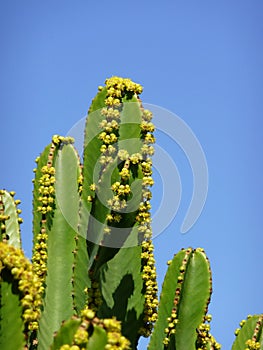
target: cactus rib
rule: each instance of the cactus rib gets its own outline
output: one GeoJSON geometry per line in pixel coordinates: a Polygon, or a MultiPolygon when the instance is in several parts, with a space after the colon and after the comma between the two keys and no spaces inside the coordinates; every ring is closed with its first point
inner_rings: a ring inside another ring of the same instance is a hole
{"type": "Polygon", "coordinates": [[[21,248],[20,224],[24,221],[22,219],[19,215],[22,211],[16,207],[20,204],[20,200],[15,200],[14,198],[15,192],[9,192],[5,190],[0,190],[0,240],[5,241],[17,248],[21,248]]]}

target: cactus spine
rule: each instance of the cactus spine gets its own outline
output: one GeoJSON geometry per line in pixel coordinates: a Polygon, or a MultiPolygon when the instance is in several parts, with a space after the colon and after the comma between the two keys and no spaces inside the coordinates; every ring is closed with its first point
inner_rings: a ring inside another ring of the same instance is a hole
{"type": "MultiPolygon", "coordinates": [[[[156,271],[152,238],[151,217],[152,156],[154,152],[154,129],[151,112],[144,108],[139,96],[142,92],[142,87],[128,79],[113,77],[106,80],[105,86],[101,87],[93,100],[88,113],[84,134],[83,163],[74,147],[72,138],[55,135],[36,161],[33,195],[33,253],[31,262],[23,255],[20,236],[21,212],[16,206],[21,202],[14,199],[14,193],[0,190],[0,349],[60,350],[136,349],[140,336],[151,336],[148,350],[221,349],[210,333],[211,316],[207,313],[212,291],[211,269],[203,249],[181,249],[169,263],[159,302],[157,295],[156,271]]],[[[249,318],[240,329],[232,350],[263,349],[262,332],[262,315],[249,318]]]]}

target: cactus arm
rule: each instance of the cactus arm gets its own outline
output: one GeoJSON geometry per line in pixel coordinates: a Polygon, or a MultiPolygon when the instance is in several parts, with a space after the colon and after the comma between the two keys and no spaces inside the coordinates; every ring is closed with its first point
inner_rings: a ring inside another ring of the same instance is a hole
{"type": "Polygon", "coordinates": [[[24,326],[22,318],[22,307],[19,300],[18,291],[14,294],[13,283],[9,280],[9,281],[1,280],[0,291],[1,295],[0,300],[0,348],[3,350],[14,349],[21,350],[25,347],[24,326]]]}
{"type": "MultiPolygon", "coordinates": [[[[3,245],[1,251],[1,255],[0,259],[1,263],[0,274],[1,272],[0,281],[0,348],[4,350],[10,349],[10,347],[18,350],[23,349],[25,342],[23,315],[23,309],[20,302],[19,293],[15,280],[9,268],[4,265],[5,260],[5,245],[3,245]]],[[[1,240],[17,248],[21,248],[20,230],[20,226],[17,207],[18,202],[13,199],[14,193],[10,193],[5,190],[0,190],[0,234],[1,240]]]]}
{"type": "MultiPolygon", "coordinates": [[[[40,313],[40,308],[41,302],[40,298],[41,288],[41,282],[33,273],[33,266],[24,256],[24,255],[20,248],[16,248],[6,243],[0,242],[0,255],[1,277],[0,292],[1,290],[0,301],[1,306],[0,315],[0,340],[2,343],[3,349],[10,349],[10,347],[3,347],[6,341],[10,341],[10,345],[14,341],[12,338],[18,338],[17,341],[24,344],[27,336],[38,328],[38,321],[40,313]],[[16,337],[11,337],[12,331],[17,332],[16,337]],[[21,326],[24,333],[21,335],[21,326]]],[[[18,345],[17,350],[22,348],[18,345]]]]}
{"type": "Polygon", "coordinates": [[[110,319],[99,319],[92,310],[86,308],[81,311],[81,318],[74,317],[67,321],[62,323],[62,324],[54,339],[51,350],[57,350],[84,349],[92,350],[113,349],[117,349],[130,350],[129,341],[121,334],[121,323],[114,318],[110,319]]]}
{"type": "Polygon", "coordinates": [[[56,334],[55,334],[53,342],[50,348],[50,350],[59,350],[63,344],[72,344],[74,337],[75,334],[81,323],[81,320],[77,318],[72,318],[68,320],[63,322],[60,328],[56,334]]]}
{"type": "Polygon", "coordinates": [[[159,306],[158,317],[148,348],[149,350],[166,348],[180,350],[196,348],[197,334],[197,328],[205,319],[210,298],[211,292],[211,273],[209,264],[204,252],[200,249],[194,250],[190,248],[189,249],[180,251],[173,259],[169,267],[165,277],[159,306]]]}
{"type": "Polygon", "coordinates": [[[38,241],[37,237],[40,232],[41,232],[43,215],[38,209],[40,203],[39,199],[40,195],[40,180],[43,174],[42,172],[42,168],[51,162],[52,164],[52,160],[55,154],[51,154],[52,151],[51,146],[52,148],[52,143],[45,147],[44,151],[35,159],[36,164],[36,168],[34,169],[35,177],[33,180],[34,187],[33,188],[33,243],[33,251],[32,253],[34,254],[35,245],[38,241]]]}
{"type": "MultiPolygon", "coordinates": [[[[151,314],[155,312],[156,306],[151,301],[157,302],[151,294],[157,293],[153,282],[149,275],[149,269],[153,269],[152,245],[148,242],[143,249],[135,246],[143,241],[146,232],[148,241],[151,237],[150,218],[150,207],[149,200],[151,196],[148,186],[152,186],[150,157],[153,153],[153,148],[149,144],[154,142],[153,132],[154,128],[150,121],[151,113],[144,110],[137,95],[142,91],[141,87],[127,79],[114,77],[106,80],[106,89],[102,88],[93,102],[87,121],[86,136],[86,144],[85,148],[89,161],[89,190],[96,183],[96,189],[88,193],[91,204],[87,238],[93,242],[89,244],[90,264],[90,277],[93,282],[89,292],[90,300],[99,293],[98,286],[111,275],[110,270],[115,270],[116,281],[111,292],[123,296],[124,301],[129,301],[126,305],[122,305],[123,309],[111,305],[112,298],[104,300],[104,306],[97,311],[101,317],[110,317],[114,315],[123,322],[124,333],[129,324],[133,324],[133,330],[130,339],[134,347],[141,331],[146,335],[149,330],[154,319],[151,314]],[[88,157],[88,150],[92,148],[92,141],[100,151],[93,160],[88,157]],[[131,285],[135,282],[139,286],[137,292],[135,287],[130,285],[131,291],[124,282],[131,277],[131,285]],[[138,303],[138,309],[134,312],[130,312],[131,305],[136,304],[135,299],[138,303]],[[149,248],[151,252],[151,267],[146,257],[149,248]],[[136,237],[136,243],[132,244],[128,243],[130,236],[136,237]],[[125,254],[119,249],[130,245],[135,247],[125,249],[125,254]],[[129,266],[122,267],[126,258],[129,262],[129,266]],[[150,326],[148,330],[142,331],[144,325],[150,326]],[[90,175],[97,175],[96,182],[90,175]]],[[[90,307],[97,309],[96,303],[91,302],[90,307]]],[[[84,164],[83,173],[86,168],[84,155],[84,164]]]]}
{"type": "Polygon", "coordinates": [[[195,349],[195,344],[197,337],[196,330],[198,326],[203,320],[204,317],[207,312],[207,308],[210,298],[212,290],[211,283],[211,272],[208,260],[203,251],[197,249],[193,252],[187,267],[186,272],[184,277],[183,286],[181,297],[181,301],[178,308],[179,321],[176,330],[176,349],[181,350],[185,350],[185,344],[189,344],[189,349],[195,349]]]}
{"type": "Polygon", "coordinates": [[[5,190],[0,190],[0,230],[1,236],[0,234],[0,239],[7,241],[11,245],[17,248],[21,248],[20,224],[22,220],[19,216],[21,210],[17,209],[17,205],[21,202],[18,200],[14,200],[14,192],[8,192],[5,190]]]}
{"type": "Polygon", "coordinates": [[[241,328],[236,330],[235,334],[236,338],[232,346],[231,350],[238,350],[249,349],[247,350],[262,349],[263,347],[263,315],[253,315],[255,316],[250,316],[245,320],[241,321],[240,324],[241,328]]]}
{"type": "MultiPolygon", "coordinates": [[[[125,79],[117,78],[113,78],[106,81],[106,87],[101,89],[93,101],[88,115],[85,133],[83,175],[84,173],[83,197],[85,201],[88,197],[92,199],[92,207],[89,207],[92,219],[88,229],[88,239],[93,242],[99,244],[103,234],[104,224],[106,224],[106,218],[110,211],[107,201],[112,200],[112,192],[109,187],[120,178],[117,169],[118,164],[120,161],[117,156],[117,152],[122,146],[130,151],[135,150],[139,153],[141,146],[141,130],[140,125],[142,112],[140,110],[137,98],[134,94],[137,85],[133,83],[131,90],[127,91],[129,88],[125,79]],[[100,183],[97,189],[97,195],[89,188],[94,182],[94,176],[99,175],[95,184],[100,183]],[[113,90],[113,94],[118,92],[118,98],[115,99],[115,104],[109,105],[109,101],[113,90]],[[111,198],[104,195],[105,189],[111,198]],[[119,90],[114,90],[113,86],[119,86],[119,90]],[[128,101],[134,102],[127,108],[128,101]],[[114,137],[110,142],[106,137],[114,137]],[[99,199],[103,196],[103,202],[99,199]],[[140,146],[135,147],[135,144],[140,146]],[[93,236],[96,232],[96,237],[93,236]]],[[[95,247],[95,253],[91,256],[95,257],[98,246],[90,244],[90,253],[95,247]]]]}
{"type": "Polygon", "coordinates": [[[169,262],[169,264],[164,280],[160,297],[160,301],[158,311],[158,317],[153,330],[148,347],[148,350],[163,349],[164,347],[163,341],[166,336],[165,329],[168,328],[168,319],[171,315],[174,304],[175,293],[177,285],[177,281],[180,274],[180,267],[182,262],[185,257],[185,252],[186,251],[182,250],[174,256],[173,260],[169,262]]]}
{"type": "Polygon", "coordinates": [[[86,347],[87,350],[99,350],[104,349],[107,344],[108,340],[107,338],[107,334],[104,329],[98,326],[94,326],[94,329],[91,337],[90,337],[86,347]]]}
{"type": "Polygon", "coordinates": [[[87,234],[89,219],[90,214],[92,205],[88,198],[94,196],[94,192],[89,186],[94,183],[93,175],[96,164],[100,156],[100,148],[103,142],[97,137],[101,131],[99,124],[103,119],[103,117],[100,112],[100,109],[104,107],[105,103],[106,90],[104,87],[103,91],[99,92],[93,100],[90,108],[88,114],[86,121],[84,137],[83,164],[83,180],[81,198],[80,215],[80,219],[79,232],[82,237],[87,238],[87,234]]]}
{"type": "MultiPolygon", "coordinates": [[[[72,318],[69,320],[64,322],[54,338],[54,340],[50,350],[70,349],[70,346],[73,344],[78,330],[81,326],[81,319],[76,318],[72,318]]],[[[94,325],[93,328],[92,334],[88,337],[88,341],[84,349],[83,345],[80,349],[95,350],[100,350],[104,349],[107,344],[107,333],[102,327],[94,325]]]]}
{"type": "Polygon", "coordinates": [[[39,350],[48,348],[52,341],[53,333],[57,331],[62,321],[69,318],[73,313],[73,288],[72,284],[75,242],[79,205],[78,182],[78,157],[72,145],[66,139],[56,145],[58,151],[53,159],[55,171],[55,181],[54,188],[55,200],[52,215],[51,226],[46,228],[46,233],[48,237],[47,244],[47,268],[48,272],[45,281],[46,288],[43,305],[44,307],[40,321],[39,342],[39,350]]]}

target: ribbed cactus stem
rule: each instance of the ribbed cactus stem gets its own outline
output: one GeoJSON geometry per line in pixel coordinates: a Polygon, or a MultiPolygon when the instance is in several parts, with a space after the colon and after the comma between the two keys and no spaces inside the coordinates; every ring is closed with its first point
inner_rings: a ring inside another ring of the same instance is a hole
{"type": "Polygon", "coordinates": [[[187,267],[187,265],[191,256],[192,250],[193,249],[189,248],[185,251],[185,255],[182,261],[182,263],[179,269],[179,274],[177,278],[177,285],[175,291],[175,295],[173,303],[174,304],[170,315],[167,319],[167,323],[168,327],[165,328],[166,337],[165,337],[163,341],[164,345],[168,345],[170,341],[170,337],[176,332],[176,326],[178,322],[178,309],[181,297],[183,285],[185,274],[187,267]]]}
{"type": "Polygon", "coordinates": [[[121,333],[121,323],[114,318],[110,319],[98,319],[93,310],[86,308],[81,313],[80,318],[74,317],[68,321],[64,322],[54,339],[51,350],[68,350],[75,349],[73,350],[86,349],[91,350],[95,349],[116,350],[114,349],[125,350],[130,350],[130,343],[121,333]]]}
{"type": "Polygon", "coordinates": [[[38,329],[38,321],[40,314],[41,297],[42,289],[41,282],[37,276],[33,272],[33,268],[31,263],[25,258],[23,253],[21,250],[3,242],[0,242],[0,260],[3,271],[8,270],[11,275],[12,283],[18,283],[18,289],[20,294],[21,292],[20,300],[23,310],[22,315],[24,322],[25,326],[25,330],[29,329],[30,331],[38,329]]]}
{"type": "Polygon", "coordinates": [[[220,348],[209,332],[209,325],[206,323],[211,319],[207,314],[208,305],[212,290],[210,264],[202,248],[192,249],[182,249],[172,260],[168,262],[169,266],[164,281],[158,311],[158,316],[148,348],[149,350],[162,349],[168,349],[185,350],[183,349],[195,350],[197,345],[202,349],[207,349],[213,345],[215,350],[220,348]]]}
{"type": "Polygon", "coordinates": [[[155,152],[152,145],[155,141],[153,134],[152,113],[144,109],[139,96],[142,91],[142,87],[128,79],[113,77],[106,80],[104,87],[99,87],[99,91],[92,103],[88,113],[85,130],[83,173],[83,184],[81,196],[80,225],[80,235],[87,238],[90,262],[89,277],[91,284],[88,289],[89,299],[89,306],[101,316],[105,313],[107,317],[114,315],[122,321],[125,334],[129,336],[134,349],[139,337],[138,333],[148,336],[156,319],[157,303],[157,286],[153,252],[150,206],[151,194],[150,188],[153,184],[151,155],[155,152]],[[126,310],[122,311],[117,306],[107,290],[105,281],[114,278],[109,289],[113,293],[123,293],[123,303],[127,302],[126,310]],[[131,318],[129,310],[134,307],[136,311],[136,316],[131,318]],[[131,284],[130,291],[126,286],[130,278],[135,285],[131,284]],[[123,261],[126,256],[128,262],[124,268],[123,261]],[[115,272],[113,277],[111,270],[115,272]],[[125,252],[120,251],[125,248],[125,252]]]}
{"type": "Polygon", "coordinates": [[[21,217],[20,218],[21,210],[17,208],[21,201],[17,199],[14,199],[15,192],[9,192],[5,190],[0,190],[0,240],[8,243],[14,246],[14,247],[21,248],[21,244],[20,225],[23,221],[21,217]]]}
{"type": "Polygon", "coordinates": [[[153,182],[149,172],[151,165],[150,157],[153,153],[153,148],[150,144],[154,142],[153,132],[154,128],[150,121],[151,113],[144,110],[137,95],[142,92],[142,87],[128,79],[113,77],[105,81],[106,87],[99,87],[99,92],[91,106],[87,120],[85,135],[83,178],[83,201],[92,218],[89,225],[87,239],[98,244],[108,245],[117,228],[126,228],[123,232],[123,243],[127,237],[127,228],[131,227],[136,223],[149,218],[149,203],[137,213],[140,202],[145,202],[145,198],[138,195],[134,196],[134,191],[139,191],[138,184],[135,180],[140,179],[140,192],[142,185],[145,196],[149,195],[145,188],[151,186],[153,182]]]}
{"type": "Polygon", "coordinates": [[[235,331],[236,338],[233,344],[232,349],[233,350],[245,349],[246,350],[261,350],[263,347],[263,314],[259,315],[255,315],[253,316],[249,315],[246,320],[242,320],[240,323],[240,328],[235,331]]]}
{"type": "MultiPolygon", "coordinates": [[[[50,147],[45,165],[41,166],[40,170],[41,174],[37,184],[36,183],[38,194],[37,203],[38,201],[37,210],[41,216],[40,231],[36,236],[34,247],[34,251],[32,259],[34,270],[41,280],[43,284],[44,283],[47,270],[47,252],[48,236],[47,231],[48,221],[52,219],[52,212],[54,209],[54,201],[55,203],[54,195],[55,191],[54,187],[55,179],[55,169],[53,165],[54,154],[56,147],[60,142],[60,137],[54,136],[50,147]]],[[[38,163],[39,161],[39,157],[36,161],[38,163]]]]}

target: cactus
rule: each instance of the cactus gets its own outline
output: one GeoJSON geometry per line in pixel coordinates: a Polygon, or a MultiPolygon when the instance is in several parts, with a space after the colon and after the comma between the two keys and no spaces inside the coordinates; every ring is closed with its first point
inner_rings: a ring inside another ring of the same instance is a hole
{"type": "MultiPolygon", "coordinates": [[[[136,349],[140,336],[150,337],[148,350],[221,349],[210,332],[210,317],[208,310],[212,289],[211,269],[203,249],[183,249],[175,255],[169,264],[159,301],[157,287],[151,224],[151,210],[152,162],[154,135],[151,111],[145,110],[139,97],[143,87],[127,79],[112,76],[99,90],[92,102],[89,110],[84,133],[83,161],[75,150],[73,138],[54,135],[50,143],[36,160],[33,194],[33,250],[31,263],[23,254],[20,237],[21,211],[17,207],[20,201],[14,199],[14,192],[0,190],[0,306],[0,349],[57,350],[136,349]]],[[[233,349],[263,349],[262,338],[262,316],[252,316],[238,333],[233,349]]]]}
{"type": "Polygon", "coordinates": [[[241,328],[238,328],[235,332],[236,338],[232,346],[232,350],[238,350],[242,349],[251,350],[263,349],[263,314],[260,315],[255,315],[253,316],[249,315],[246,320],[242,320],[240,323],[241,328]]]}
{"type": "Polygon", "coordinates": [[[211,272],[208,260],[203,250],[199,248],[195,250],[190,248],[181,250],[172,260],[168,262],[169,266],[165,277],[161,294],[157,321],[148,348],[149,350],[158,349],[186,349],[207,348],[207,344],[211,341],[211,345],[216,349],[220,348],[209,333],[204,336],[203,332],[209,328],[207,321],[211,321],[211,316],[207,315],[208,307],[212,291],[211,272]]]}

